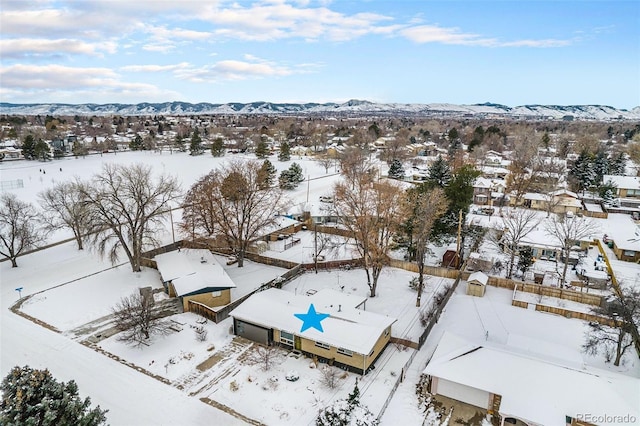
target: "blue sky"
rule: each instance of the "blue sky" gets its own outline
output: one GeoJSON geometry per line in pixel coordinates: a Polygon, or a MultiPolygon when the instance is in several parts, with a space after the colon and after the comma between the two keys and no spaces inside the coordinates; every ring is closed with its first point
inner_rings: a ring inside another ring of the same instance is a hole
{"type": "Polygon", "coordinates": [[[380,102],[469,104],[491,102],[513,106],[529,104],[598,104],[630,109],[640,105],[640,1],[483,1],[373,0],[369,1],[285,0],[258,1],[126,0],[23,1],[0,0],[0,101],[16,103],[129,103],[175,101],[220,103],[261,101],[280,102],[341,102],[354,98],[380,102]]]}

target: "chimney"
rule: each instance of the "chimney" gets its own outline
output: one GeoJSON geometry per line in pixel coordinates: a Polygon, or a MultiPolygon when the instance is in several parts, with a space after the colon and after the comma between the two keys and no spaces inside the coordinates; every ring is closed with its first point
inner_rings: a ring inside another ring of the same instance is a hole
{"type": "Polygon", "coordinates": [[[339,305],[338,312],[341,312],[341,305],[339,305]]]}

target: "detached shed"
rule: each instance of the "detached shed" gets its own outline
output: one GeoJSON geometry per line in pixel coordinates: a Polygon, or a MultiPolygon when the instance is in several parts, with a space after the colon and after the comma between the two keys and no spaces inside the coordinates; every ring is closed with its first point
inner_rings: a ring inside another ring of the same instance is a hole
{"type": "Polygon", "coordinates": [[[474,296],[483,297],[485,293],[486,286],[488,282],[488,276],[482,272],[478,271],[470,275],[467,281],[467,289],[466,294],[474,296]]]}
{"type": "Polygon", "coordinates": [[[180,297],[185,311],[192,311],[206,316],[215,321],[215,308],[229,304],[231,300],[231,288],[237,287],[220,264],[209,250],[191,249],[184,249],[158,255],[154,257],[166,291],[172,297],[180,297]]]}

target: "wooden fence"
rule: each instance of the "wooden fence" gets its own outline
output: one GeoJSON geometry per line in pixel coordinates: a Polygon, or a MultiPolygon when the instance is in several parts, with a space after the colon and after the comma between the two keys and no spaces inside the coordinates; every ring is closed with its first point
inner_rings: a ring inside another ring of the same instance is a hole
{"type": "MultiPolygon", "coordinates": [[[[601,306],[602,302],[602,297],[598,295],[580,292],[535,284],[521,282],[510,279],[491,276],[488,281],[488,285],[500,288],[504,288],[512,290],[516,288],[520,291],[536,294],[541,294],[545,296],[555,297],[580,303],[596,306],[601,306]]],[[[424,274],[453,279],[459,278],[463,280],[467,280],[471,273],[467,271],[459,271],[455,269],[431,266],[425,266],[424,274]]],[[[395,259],[391,259],[389,266],[396,267],[417,273],[418,269],[417,264],[410,262],[395,259]]]]}
{"type": "MultiPolygon", "coordinates": [[[[425,265],[424,270],[425,275],[437,276],[452,279],[457,279],[461,272],[457,269],[425,265]]],[[[395,259],[389,259],[389,266],[406,270],[412,272],[418,273],[418,266],[416,263],[395,259]]],[[[470,274],[467,272],[462,272],[462,279],[466,280],[470,274]]]]}
{"type": "MultiPolygon", "coordinates": [[[[614,327],[618,325],[615,321],[597,315],[581,312],[579,312],[560,307],[556,307],[534,303],[536,311],[546,312],[563,316],[567,318],[575,318],[587,321],[592,321],[608,325],[614,327]]],[[[511,305],[518,307],[528,309],[530,304],[529,302],[513,299],[511,305]]]]}

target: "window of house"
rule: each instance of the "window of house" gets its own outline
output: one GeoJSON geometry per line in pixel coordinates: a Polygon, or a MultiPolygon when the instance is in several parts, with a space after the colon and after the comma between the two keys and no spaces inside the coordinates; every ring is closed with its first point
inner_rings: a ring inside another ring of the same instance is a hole
{"type": "Polygon", "coordinates": [[[315,342],[315,346],[323,349],[328,350],[330,349],[330,345],[325,344],[321,342],[315,342]]]}
{"type": "Polygon", "coordinates": [[[339,348],[338,347],[337,352],[343,355],[345,355],[351,357],[353,356],[353,352],[349,350],[343,348],[339,348]]]}
{"type": "Polygon", "coordinates": [[[624,250],[623,253],[624,256],[631,257],[635,256],[636,252],[632,250],[624,250]]]}
{"type": "Polygon", "coordinates": [[[387,329],[389,328],[385,329],[384,335],[385,337],[389,335],[389,329],[387,329]]]}
{"type": "Polygon", "coordinates": [[[280,331],[280,342],[281,342],[287,345],[292,346],[294,345],[294,339],[293,334],[285,331],[280,331]]]}
{"type": "Polygon", "coordinates": [[[212,297],[220,297],[222,293],[221,291],[215,291],[211,293],[212,297]]]}

